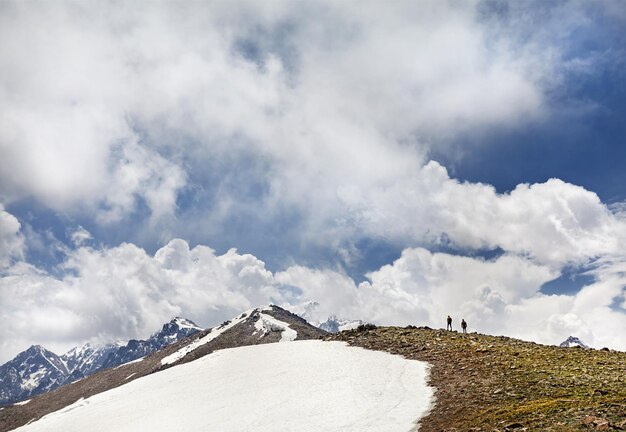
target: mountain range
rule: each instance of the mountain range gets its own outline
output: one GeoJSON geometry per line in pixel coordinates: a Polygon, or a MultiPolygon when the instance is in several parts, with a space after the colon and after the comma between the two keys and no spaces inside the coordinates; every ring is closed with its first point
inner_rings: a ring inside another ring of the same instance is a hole
{"type": "Polygon", "coordinates": [[[119,366],[126,363],[136,360],[161,349],[166,346],[203,330],[191,321],[177,317],[162,326],[161,330],[145,340],[131,340],[126,343],[109,344],[97,347],[89,344],[74,348],[60,356],[39,345],[33,345],[0,367],[0,406],[10,404],[30,398],[39,394],[46,393],[66,384],[82,379],[98,371],[119,366]]]}

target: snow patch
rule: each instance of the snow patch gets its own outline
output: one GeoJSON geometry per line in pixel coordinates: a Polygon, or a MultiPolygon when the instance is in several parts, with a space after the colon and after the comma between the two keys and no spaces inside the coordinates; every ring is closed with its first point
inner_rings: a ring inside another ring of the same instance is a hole
{"type": "Polygon", "coordinates": [[[280,342],[293,341],[297,338],[297,332],[289,327],[289,324],[282,322],[271,316],[263,313],[259,313],[259,319],[255,322],[255,326],[256,330],[262,332],[262,337],[273,331],[281,331],[281,337],[280,342]]]}
{"type": "Polygon", "coordinates": [[[342,342],[307,341],[284,344],[266,344],[221,350],[191,362],[134,380],[124,385],[76,403],[17,430],[21,432],[56,431],[76,432],[87,430],[94,432],[149,430],[153,432],[190,431],[196,430],[242,432],[273,432],[277,430],[307,432],[319,431],[338,432],[414,431],[417,421],[427,413],[433,398],[433,389],[426,384],[428,372],[427,364],[382,352],[347,346],[342,342]]]}
{"type": "Polygon", "coordinates": [[[13,405],[15,405],[20,406],[28,404],[31,400],[32,399],[28,399],[23,401],[17,402],[13,405]]]}
{"type": "Polygon", "coordinates": [[[24,390],[30,391],[34,389],[39,385],[40,381],[48,372],[46,368],[40,367],[37,371],[33,373],[25,380],[20,384],[20,388],[24,390]]]}
{"type": "Polygon", "coordinates": [[[133,373],[131,374],[124,379],[127,380],[131,378],[133,376],[137,374],[135,373],[133,373]]]}

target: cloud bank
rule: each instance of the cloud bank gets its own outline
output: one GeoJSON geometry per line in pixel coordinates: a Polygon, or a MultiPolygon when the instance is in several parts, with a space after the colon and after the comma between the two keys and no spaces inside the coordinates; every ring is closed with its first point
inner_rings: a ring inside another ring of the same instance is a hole
{"type": "Polygon", "coordinates": [[[1,330],[0,362],[6,360],[32,343],[42,343],[61,352],[87,340],[97,343],[130,338],[144,338],[173,316],[184,315],[205,326],[212,326],[248,308],[269,303],[279,304],[303,315],[314,322],[322,322],[331,314],[368,320],[383,325],[425,325],[441,327],[445,316],[451,313],[458,322],[464,316],[472,330],[494,334],[503,334],[546,343],[557,343],[573,332],[594,346],[626,350],[626,339],[620,329],[626,324],[623,265],[596,268],[597,280],[574,295],[545,295],[540,292],[541,285],[557,277],[560,273],[523,257],[507,254],[491,260],[431,252],[422,248],[406,249],[398,260],[369,274],[368,280],[357,285],[349,276],[330,269],[316,269],[295,265],[274,273],[266,269],[264,262],[249,254],[240,254],[235,249],[219,256],[211,248],[200,245],[190,249],[186,241],[175,238],[151,256],[133,244],[98,250],[83,246],[70,252],[64,264],[65,276],[60,279],[22,262],[14,265],[0,279],[1,314],[4,324],[1,330]]]}

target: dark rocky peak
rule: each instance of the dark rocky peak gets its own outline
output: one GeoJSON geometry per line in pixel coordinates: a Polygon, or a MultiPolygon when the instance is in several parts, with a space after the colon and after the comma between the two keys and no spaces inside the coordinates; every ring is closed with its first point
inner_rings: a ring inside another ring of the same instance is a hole
{"type": "Polygon", "coordinates": [[[169,322],[163,325],[160,331],[152,335],[147,341],[153,348],[159,349],[176,341],[184,338],[203,330],[203,329],[191,321],[180,317],[176,317],[169,322]]]}

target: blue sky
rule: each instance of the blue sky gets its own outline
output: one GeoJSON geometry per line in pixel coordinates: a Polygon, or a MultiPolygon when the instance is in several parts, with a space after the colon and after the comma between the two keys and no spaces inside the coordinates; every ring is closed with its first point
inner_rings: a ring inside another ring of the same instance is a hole
{"type": "Polygon", "coordinates": [[[390,324],[422,323],[439,326],[439,316],[465,317],[476,330],[555,344],[574,333],[593,345],[626,349],[626,339],[618,332],[626,325],[624,268],[626,152],[626,12],[620,2],[422,2],[383,4],[315,2],[283,3],[225,2],[179,6],[158,2],[144,5],[9,2],[0,6],[0,92],[4,100],[0,125],[0,315],[13,324],[2,330],[0,361],[36,342],[61,351],[75,344],[145,336],[174,315],[184,315],[207,327],[257,303],[277,302],[319,323],[332,314],[390,324]]]}

